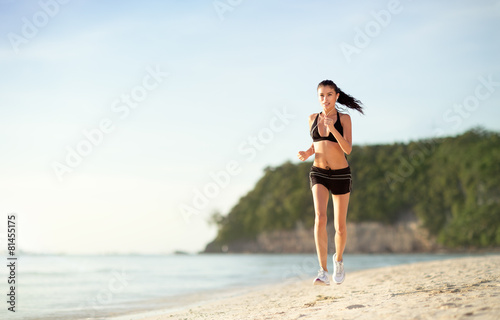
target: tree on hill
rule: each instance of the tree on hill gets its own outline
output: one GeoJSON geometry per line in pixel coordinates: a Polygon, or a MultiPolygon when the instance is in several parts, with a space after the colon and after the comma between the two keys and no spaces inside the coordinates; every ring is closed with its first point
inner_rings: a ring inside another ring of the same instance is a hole
{"type": "MultiPolygon", "coordinates": [[[[439,243],[450,247],[467,246],[487,247],[500,245],[500,185],[498,181],[500,174],[500,134],[478,128],[468,131],[460,136],[386,145],[355,146],[348,159],[353,172],[353,188],[349,207],[348,218],[350,222],[377,221],[389,224],[394,223],[408,212],[414,212],[424,227],[438,239],[439,243]]],[[[227,215],[215,214],[212,219],[219,229],[214,243],[221,245],[244,239],[255,239],[257,235],[265,231],[293,229],[299,224],[312,228],[314,222],[314,211],[308,176],[312,162],[296,163],[287,162],[277,167],[268,167],[253,189],[240,199],[227,215]]],[[[330,216],[332,210],[329,205],[330,216]]]]}

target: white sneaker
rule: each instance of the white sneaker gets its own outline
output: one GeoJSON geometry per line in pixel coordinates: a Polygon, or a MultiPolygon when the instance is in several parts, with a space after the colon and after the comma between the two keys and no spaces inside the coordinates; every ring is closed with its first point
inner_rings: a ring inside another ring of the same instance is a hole
{"type": "Polygon", "coordinates": [[[336,252],[333,257],[334,267],[333,279],[335,283],[339,284],[343,283],[344,279],[345,279],[345,275],[343,263],[343,258],[342,261],[337,261],[336,256],[336,252]]]}
{"type": "Polygon", "coordinates": [[[313,282],[313,285],[319,285],[326,286],[330,285],[329,276],[328,278],[328,273],[321,268],[320,269],[317,276],[313,282]]]}

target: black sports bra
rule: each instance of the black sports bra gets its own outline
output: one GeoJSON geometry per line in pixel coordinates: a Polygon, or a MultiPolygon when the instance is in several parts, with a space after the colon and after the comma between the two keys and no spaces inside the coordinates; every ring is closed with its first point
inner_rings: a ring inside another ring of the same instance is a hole
{"type": "MultiPolygon", "coordinates": [[[[324,137],[320,136],[318,128],[318,123],[317,123],[320,112],[316,117],[312,125],[312,128],[310,132],[313,142],[321,141],[326,140],[338,143],[338,142],[332,133],[330,132],[328,136],[324,137]]],[[[337,112],[337,120],[334,125],[338,132],[343,136],[343,128],[340,121],[340,115],[338,111],[337,112]]]]}

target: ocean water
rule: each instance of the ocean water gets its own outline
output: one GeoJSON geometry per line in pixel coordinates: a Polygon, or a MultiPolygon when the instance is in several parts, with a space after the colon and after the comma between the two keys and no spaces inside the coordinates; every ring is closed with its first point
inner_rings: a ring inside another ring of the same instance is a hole
{"type": "MultiPolygon", "coordinates": [[[[103,319],[138,312],[181,308],[186,305],[198,303],[218,297],[246,292],[252,286],[292,281],[314,279],[318,269],[316,254],[274,255],[205,254],[203,255],[156,255],[70,256],[44,255],[25,255],[18,258],[17,274],[16,313],[9,312],[7,302],[1,302],[0,319],[103,319]]],[[[461,257],[465,254],[417,254],[363,255],[345,254],[344,259],[345,268],[347,273],[358,270],[425,261],[461,257]]],[[[8,270],[5,266],[0,271],[0,295],[6,298],[8,270]]],[[[7,257],[0,257],[5,263],[7,257]]],[[[329,264],[329,271],[333,269],[329,264]]]]}

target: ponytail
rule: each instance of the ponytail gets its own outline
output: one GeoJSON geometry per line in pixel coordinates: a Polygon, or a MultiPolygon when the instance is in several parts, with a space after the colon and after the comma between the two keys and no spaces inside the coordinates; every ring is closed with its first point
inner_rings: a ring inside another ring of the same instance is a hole
{"type": "Polygon", "coordinates": [[[359,100],[342,91],[333,81],[329,80],[325,80],[321,82],[320,82],[318,86],[318,89],[323,86],[328,86],[334,89],[336,93],[340,94],[337,100],[338,103],[343,105],[351,109],[357,110],[358,111],[362,114],[364,114],[362,104],[359,100]]]}

